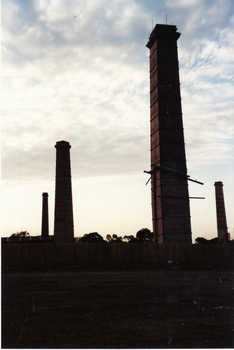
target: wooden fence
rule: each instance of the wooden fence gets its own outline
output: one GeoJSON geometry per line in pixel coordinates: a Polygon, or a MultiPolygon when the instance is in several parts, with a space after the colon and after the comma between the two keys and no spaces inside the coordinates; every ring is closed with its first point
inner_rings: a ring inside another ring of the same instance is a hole
{"type": "Polygon", "coordinates": [[[185,265],[201,265],[224,266],[234,266],[234,247],[231,245],[213,245],[209,244],[205,245],[167,244],[162,245],[150,244],[131,244],[123,243],[113,244],[109,243],[87,244],[76,243],[62,244],[40,243],[2,243],[2,248],[1,252],[3,268],[35,268],[65,266],[123,266],[146,265],[167,265],[170,260],[172,264],[185,265]]]}

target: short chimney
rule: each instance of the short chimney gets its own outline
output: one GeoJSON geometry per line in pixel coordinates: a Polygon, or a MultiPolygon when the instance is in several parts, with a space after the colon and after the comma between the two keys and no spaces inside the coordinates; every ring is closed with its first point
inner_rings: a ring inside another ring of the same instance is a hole
{"type": "Polygon", "coordinates": [[[228,237],[227,226],[226,217],[224,200],[223,189],[223,183],[220,181],[214,183],[215,188],[216,204],[217,224],[218,238],[220,242],[224,242],[228,241],[228,237]]]}
{"type": "Polygon", "coordinates": [[[43,197],[42,204],[42,218],[41,235],[43,237],[48,237],[49,235],[49,229],[48,212],[48,193],[43,193],[42,196],[43,197]]]}

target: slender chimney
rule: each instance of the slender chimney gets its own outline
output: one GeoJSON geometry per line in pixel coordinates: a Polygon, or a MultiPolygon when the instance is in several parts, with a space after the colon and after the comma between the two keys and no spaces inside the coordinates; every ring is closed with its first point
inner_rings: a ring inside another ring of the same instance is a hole
{"type": "Polygon", "coordinates": [[[56,152],[56,176],[55,199],[55,209],[54,232],[54,243],[73,243],[74,241],[73,213],[72,198],[71,174],[70,163],[70,146],[69,142],[64,141],[60,141],[55,144],[56,152]]]}
{"type": "Polygon", "coordinates": [[[154,239],[155,243],[191,243],[191,232],[189,199],[187,179],[187,172],[184,139],[181,102],[177,46],[177,41],[180,36],[175,25],[165,25],[157,24],[153,30],[146,46],[150,49],[150,123],[151,129],[150,133],[151,137],[151,180],[153,225],[154,239]]]}
{"type": "Polygon", "coordinates": [[[43,193],[42,196],[43,197],[42,204],[42,218],[41,235],[43,237],[48,237],[49,235],[49,229],[48,212],[48,193],[43,193]]]}
{"type": "Polygon", "coordinates": [[[214,183],[215,188],[216,204],[217,224],[218,238],[220,242],[224,242],[228,241],[228,237],[227,226],[226,217],[224,200],[223,189],[223,183],[220,181],[214,183]]]}

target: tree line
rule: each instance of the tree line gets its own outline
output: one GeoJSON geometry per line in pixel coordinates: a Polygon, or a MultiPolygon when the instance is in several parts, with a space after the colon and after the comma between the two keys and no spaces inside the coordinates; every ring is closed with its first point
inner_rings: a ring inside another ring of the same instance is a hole
{"type": "MultiPolygon", "coordinates": [[[[79,239],[75,238],[75,241],[81,243],[144,243],[142,242],[148,243],[152,243],[153,241],[153,232],[152,232],[147,228],[143,228],[137,232],[135,238],[133,235],[117,236],[116,234],[110,235],[109,233],[106,237],[106,240],[99,234],[97,232],[93,232],[86,234],[82,237],[79,239]]],[[[21,231],[19,232],[14,233],[9,237],[12,239],[16,239],[21,238],[30,237],[30,233],[26,231],[21,231]]]]}
{"type": "Polygon", "coordinates": [[[112,237],[109,233],[106,237],[106,240],[99,234],[97,232],[93,232],[88,234],[86,234],[77,241],[80,243],[153,243],[153,232],[152,232],[147,228],[143,228],[137,232],[135,237],[132,235],[125,235],[124,237],[113,234],[112,237]]]}
{"type": "MultiPolygon", "coordinates": [[[[147,228],[143,228],[137,232],[135,237],[134,235],[117,236],[116,234],[110,235],[111,234],[106,235],[106,241],[101,235],[96,232],[92,232],[85,235],[79,239],[75,238],[75,241],[79,243],[154,243],[153,233],[147,228]]],[[[206,239],[202,237],[198,237],[194,240],[196,244],[220,244],[218,237],[211,239],[206,239]]],[[[23,231],[14,233],[9,237],[12,239],[16,239],[21,238],[30,237],[30,233],[26,231],[23,231]]],[[[226,242],[226,244],[234,244],[234,240],[230,240],[229,242],[226,242]]]]}

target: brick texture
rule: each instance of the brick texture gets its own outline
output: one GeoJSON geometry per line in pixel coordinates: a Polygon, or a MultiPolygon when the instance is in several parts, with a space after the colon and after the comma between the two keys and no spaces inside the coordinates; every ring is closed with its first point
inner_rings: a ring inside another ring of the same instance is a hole
{"type": "Polygon", "coordinates": [[[227,224],[226,220],[226,216],[224,200],[223,189],[223,185],[221,181],[217,181],[219,182],[215,182],[214,186],[215,186],[216,205],[217,223],[218,237],[221,243],[222,242],[226,242],[228,239],[227,224]]]}
{"type": "Polygon", "coordinates": [[[55,199],[55,209],[54,232],[54,243],[70,243],[74,242],[73,212],[72,199],[71,173],[70,164],[70,149],[71,147],[69,143],[65,141],[61,141],[56,143],[55,147],[56,149],[56,176],[55,199]]]}
{"type": "Polygon", "coordinates": [[[42,196],[43,197],[42,202],[42,219],[41,236],[44,237],[48,237],[49,235],[49,228],[48,211],[48,193],[43,193],[42,196]]]}
{"type": "Polygon", "coordinates": [[[152,195],[153,229],[154,233],[155,243],[191,243],[191,229],[188,187],[186,174],[187,172],[184,139],[182,114],[180,90],[179,70],[177,48],[177,41],[180,36],[175,25],[161,25],[157,24],[153,30],[146,46],[150,49],[150,102],[151,148],[151,169],[152,179],[151,183],[152,195]],[[162,170],[162,168],[155,168],[155,165],[160,167],[163,166],[181,172],[184,176],[174,172],[162,170]]]}

